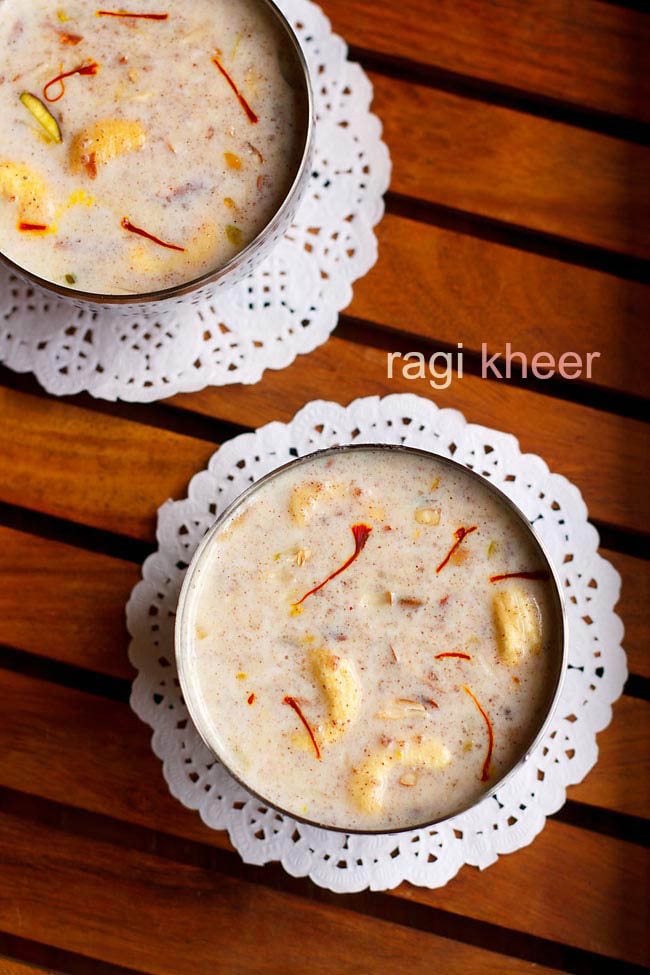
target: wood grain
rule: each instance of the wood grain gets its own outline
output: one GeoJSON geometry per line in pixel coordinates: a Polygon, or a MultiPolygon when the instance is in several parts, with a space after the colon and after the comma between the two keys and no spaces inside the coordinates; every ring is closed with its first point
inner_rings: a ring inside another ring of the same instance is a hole
{"type": "MultiPolygon", "coordinates": [[[[76,523],[55,528],[71,545],[0,525],[0,636],[6,669],[0,669],[0,788],[7,807],[0,811],[0,931],[43,949],[29,963],[0,957],[0,975],[47,975],[48,950],[73,952],[78,973],[115,965],[155,975],[276,975],[392,975],[396,972],[552,975],[548,969],[482,948],[483,943],[514,954],[523,940],[544,939],[556,965],[566,947],[640,965],[648,962],[648,850],[605,833],[633,825],[649,808],[649,703],[626,695],[615,704],[612,724],[598,736],[600,760],[584,782],[568,790],[576,822],[593,822],[602,833],[551,818],[533,844],[481,871],[466,867],[440,891],[402,885],[389,894],[336,897],[289,878],[279,869],[242,866],[225,833],[212,830],[171,796],[150,745],[150,731],[121,699],[131,677],[123,610],[140,568],[125,556],[154,539],[156,509],[165,499],[185,496],[190,476],[205,466],[214,449],[211,418],[253,427],[290,416],[314,397],[347,402],[359,396],[414,391],[463,412],[470,421],[507,430],[581,488],[593,518],[630,533],[648,529],[647,427],[637,420],[469,376],[435,392],[426,380],[386,379],[386,352],[358,343],[365,328],[348,328],[309,357],[251,387],[213,389],[173,399],[172,408],[95,408],[85,399],[58,400],[0,387],[0,501],[30,511],[76,523]],[[84,526],[123,537],[87,539],[124,559],[85,549],[84,526]]],[[[592,382],[602,406],[606,391],[647,396],[647,287],[531,252],[536,249],[602,265],[597,249],[616,252],[612,266],[623,274],[650,256],[647,148],[594,129],[642,137],[636,121],[650,122],[650,87],[642,70],[650,50],[650,20],[621,4],[587,0],[439,0],[431,10],[419,0],[324,1],[334,25],[373,67],[375,101],[393,157],[393,208],[430,219],[430,224],[390,215],[379,228],[380,259],[375,270],[356,286],[349,315],[382,327],[367,338],[407,352],[410,344],[502,348],[507,340],[525,352],[600,351],[592,382]],[[523,250],[487,239],[519,241],[523,250]]],[[[605,552],[623,574],[622,612],[632,672],[650,677],[647,643],[648,562],[605,552]]]]}
{"type": "MultiPolygon", "coordinates": [[[[3,706],[0,731],[8,746],[0,756],[0,784],[49,799],[228,850],[227,834],[205,828],[197,814],[185,809],[170,796],[150,747],[148,729],[123,705],[22,676],[0,671],[3,706]]],[[[550,836],[543,853],[536,851],[540,840],[504,860],[511,865],[503,882],[492,876],[493,866],[486,875],[467,867],[454,882],[460,889],[446,901],[443,892],[421,892],[422,901],[493,923],[614,956],[620,949],[629,960],[638,959],[643,950],[643,904],[626,905],[625,885],[643,884],[646,855],[630,844],[549,821],[541,837],[550,836]],[[537,892],[533,914],[504,909],[515,883],[548,892],[555,876],[548,863],[570,864],[570,875],[580,878],[545,901],[537,892]],[[624,948],[616,947],[621,932],[601,923],[608,911],[614,916],[626,913],[624,948]],[[580,884],[590,891],[590,911],[586,914],[570,909],[580,884]],[[559,914],[564,919],[556,931],[559,914]],[[552,849],[553,859],[544,860],[552,849]]],[[[400,886],[398,896],[411,898],[415,896],[408,885],[400,886]]],[[[624,772],[630,783],[633,770],[631,766],[624,772]]],[[[618,724],[618,705],[614,729],[618,724]]],[[[636,748],[642,747],[637,736],[636,748]]]]}
{"type": "Polygon", "coordinates": [[[26,964],[8,958],[0,957],[0,975],[56,975],[53,969],[47,969],[26,964]]]}
{"type": "Polygon", "coordinates": [[[646,120],[650,119],[650,90],[642,69],[650,44],[650,25],[642,14],[618,5],[589,0],[569,4],[561,0],[491,0],[438,0],[434,8],[423,8],[422,0],[405,0],[397,6],[388,0],[357,0],[353,5],[343,0],[324,0],[323,6],[336,31],[343,35],[348,43],[392,57],[401,57],[423,64],[596,110],[646,120]]]}
{"type": "Polygon", "coordinates": [[[566,351],[600,352],[589,384],[644,396],[650,392],[646,364],[650,356],[650,340],[646,326],[650,289],[644,285],[463,234],[388,215],[378,227],[379,260],[369,274],[355,283],[353,300],[347,312],[395,331],[394,349],[410,350],[407,334],[455,348],[460,340],[466,349],[479,351],[485,342],[491,353],[504,350],[507,341],[530,358],[538,351],[548,351],[557,358],[566,351]]]}
{"type": "MultiPolygon", "coordinates": [[[[178,406],[252,426],[274,419],[284,420],[316,395],[345,402],[361,395],[409,392],[430,396],[440,406],[461,409],[469,421],[508,430],[520,438],[522,449],[542,454],[551,468],[577,482],[594,518],[636,530],[648,525],[648,497],[646,486],[647,429],[643,423],[468,376],[432,396],[428,380],[386,379],[386,353],[339,340],[332,340],[310,356],[308,371],[300,359],[281,373],[269,373],[264,383],[253,387],[214,388],[173,399],[178,406]],[[594,458],[586,466],[583,457],[594,458]]],[[[216,445],[70,405],[0,388],[0,410],[3,416],[0,445],[5,461],[0,484],[0,500],[144,539],[152,539],[156,508],[167,498],[183,496],[192,475],[205,466],[216,445]],[[49,464],[39,463],[46,450],[49,464]]]]}
{"type": "MultiPolygon", "coordinates": [[[[6,704],[2,726],[11,742],[0,762],[0,773],[4,785],[91,810],[153,827],[159,814],[158,828],[177,832],[179,804],[170,799],[157,760],[150,750],[148,730],[138,721],[125,704],[0,669],[0,684],[6,704]],[[48,776],[42,782],[38,770],[48,767],[48,776]],[[82,751],[74,758],[80,741],[85,743],[82,751]]],[[[650,758],[647,736],[650,711],[649,703],[625,697],[615,704],[612,724],[598,736],[600,759],[583,784],[570,788],[568,797],[586,804],[624,814],[642,816],[648,800],[647,776],[650,758]]],[[[201,832],[191,832],[193,838],[206,835],[201,825],[201,832]]]]}
{"type": "Polygon", "coordinates": [[[59,400],[31,396],[0,388],[0,448],[3,458],[0,493],[3,500],[77,522],[139,538],[153,538],[157,506],[169,497],[184,495],[189,480],[195,472],[205,466],[216,445],[85,410],[59,400]]]}
{"type": "Polygon", "coordinates": [[[386,352],[333,338],[325,346],[313,352],[305,363],[300,359],[281,373],[267,373],[263,383],[252,387],[209,388],[198,393],[174,397],[173,404],[255,427],[272,419],[286,421],[306,403],[316,397],[345,404],[357,397],[408,392],[430,398],[438,407],[462,410],[468,421],[507,431],[519,438],[522,451],[540,454],[554,472],[564,475],[579,485],[593,518],[638,531],[650,525],[648,493],[646,487],[648,428],[643,423],[559,400],[499,382],[489,382],[467,375],[444,390],[432,390],[428,380],[403,379],[396,368],[393,379],[387,379],[386,352]]]}
{"type": "MultiPolygon", "coordinates": [[[[83,667],[105,675],[131,679],[133,672],[126,658],[127,634],[124,621],[124,607],[132,588],[140,577],[140,567],[122,560],[0,526],[0,642],[37,655],[83,667]],[[28,614],[23,612],[23,601],[27,591],[39,611],[28,614]]],[[[624,643],[631,672],[650,678],[650,661],[647,648],[644,610],[650,593],[650,562],[604,550],[602,555],[612,562],[623,575],[622,596],[618,611],[625,622],[626,632],[624,643]]]]}
{"type": "Polygon", "coordinates": [[[553,940],[571,943],[576,936],[589,943],[589,949],[643,965],[648,961],[647,925],[650,866],[648,851],[619,840],[607,840],[598,834],[568,826],[553,830],[550,823],[528,848],[504,857],[479,876],[463,870],[442,889],[434,890],[404,886],[399,893],[413,901],[474,917],[482,917],[485,902],[490,900],[490,909],[504,924],[519,930],[534,930],[553,940]],[[588,927],[589,933],[575,931],[581,925],[588,927]]]}
{"type": "Polygon", "coordinates": [[[131,590],[140,577],[140,567],[131,563],[0,526],[0,642],[33,653],[80,666],[111,676],[130,678],[134,674],[126,659],[125,649],[128,638],[124,618],[124,607],[131,590]],[[25,594],[29,594],[32,611],[25,612],[25,594]]]}
{"type": "Polygon", "coordinates": [[[650,562],[613,552],[603,552],[604,556],[611,561],[622,577],[621,599],[617,607],[617,611],[624,623],[625,629],[624,646],[628,655],[629,670],[644,677],[650,677],[650,655],[648,651],[648,606],[650,602],[650,562]]]}
{"type": "Polygon", "coordinates": [[[615,705],[612,725],[598,736],[599,758],[595,768],[582,783],[570,789],[569,794],[572,799],[603,808],[612,809],[640,817],[646,817],[650,806],[650,703],[629,697],[623,697],[615,705]]]}
{"type": "Polygon", "coordinates": [[[68,834],[54,828],[26,823],[6,815],[0,815],[0,853],[5,881],[0,889],[0,927],[11,933],[158,975],[214,975],[215,970],[234,975],[250,975],[252,958],[260,975],[309,972],[313,975],[360,975],[371,957],[374,975],[391,975],[404,969],[416,975],[431,972],[432,958],[446,973],[533,973],[535,966],[442,938],[283,893],[208,870],[68,834]]]}
{"type": "Polygon", "coordinates": [[[412,197],[616,251],[646,258],[650,256],[650,195],[647,175],[650,164],[650,151],[644,147],[527,114],[373,74],[375,93],[373,108],[382,121],[393,161],[392,190],[412,197]]]}

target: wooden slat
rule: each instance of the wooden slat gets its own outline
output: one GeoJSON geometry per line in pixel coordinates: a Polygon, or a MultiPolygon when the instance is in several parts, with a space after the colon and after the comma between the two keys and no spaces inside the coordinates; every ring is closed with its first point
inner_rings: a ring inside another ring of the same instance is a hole
{"type": "Polygon", "coordinates": [[[4,814],[0,818],[0,843],[4,880],[0,890],[0,926],[10,933],[157,975],[211,975],[218,970],[233,975],[251,975],[251,959],[257,959],[268,974],[309,971],[313,975],[359,975],[371,957],[373,974],[387,975],[404,970],[417,974],[430,972],[432,958],[447,973],[532,973],[536,966],[335,907],[292,896],[203,869],[68,834],[54,828],[22,822],[4,814]]]}
{"type": "Polygon", "coordinates": [[[400,893],[414,901],[475,917],[482,917],[485,902],[489,899],[491,912],[505,925],[525,930],[535,930],[556,941],[570,941],[576,934],[575,927],[582,922],[589,928],[578,937],[589,944],[591,950],[620,957],[640,965],[648,963],[648,906],[650,860],[647,850],[593,833],[567,826],[554,830],[549,822],[542,833],[524,850],[501,858],[477,879],[470,871],[462,871],[442,889],[434,890],[405,886],[400,893]]]}
{"type": "Polygon", "coordinates": [[[0,388],[0,450],[3,460],[1,499],[50,514],[138,538],[153,538],[156,508],[168,497],[184,495],[190,477],[206,464],[216,445],[74,407],[59,400],[34,397],[0,388]]]}
{"type": "Polygon", "coordinates": [[[374,109],[383,122],[386,142],[391,148],[393,163],[392,189],[406,195],[597,246],[643,257],[650,257],[650,198],[647,175],[650,167],[650,150],[641,146],[508,109],[498,107],[373,74],[375,90],[374,109]]]}
{"type": "Polygon", "coordinates": [[[648,429],[642,423],[515,388],[466,375],[462,380],[455,380],[447,390],[432,390],[428,380],[405,380],[396,368],[393,380],[386,379],[386,352],[333,338],[327,344],[280,373],[267,373],[263,383],[250,387],[210,388],[198,393],[173,398],[176,405],[254,427],[271,419],[286,420],[315,396],[345,404],[359,396],[409,392],[428,397],[439,406],[460,409],[469,421],[511,432],[519,438],[522,450],[542,455],[551,469],[577,482],[589,507],[591,517],[637,531],[649,525],[646,477],[648,429]]]}
{"type": "MultiPolygon", "coordinates": [[[[186,810],[167,793],[158,761],[149,749],[147,729],[122,705],[18,675],[0,672],[3,704],[0,726],[6,746],[0,754],[0,784],[139,825],[229,849],[225,833],[207,830],[196,813],[186,810]]],[[[478,919],[605,954],[639,960],[644,948],[642,897],[627,905],[627,889],[642,890],[646,856],[633,845],[550,821],[532,846],[517,852],[483,874],[465,868],[454,882],[447,900],[444,892],[414,891],[406,884],[399,888],[396,896],[418,899],[478,919]],[[532,912],[513,910],[513,886],[532,890],[532,912]],[[573,880],[558,889],[554,870],[548,865],[562,863],[573,880]],[[574,911],[579,892],[589,890],[589,912],[574,911]]]]}
{"type": "MultiPolygon", "coordinates": [[[[469,420],[508,430],[520,438],[523,450],[541,453],[552,468],[579,483],[594,518],[636,530],[647,525],[646,456],[647,429],[642,423],[469,376],[432,395],[428,380],[386,379],[386,353],[339,340],[333,340],[310,356],[308,369],[301,358],[288,370],[268,374],[264,382],[253,387],[214,388],[173,400],[179,405],[244,424],[257,425],[273,419],[285,419],[316,394],[344,403],[360,395],[411,392],[431,396],[439,406],[460,408],[469,420]],[[585,468],[582,456],[594,458],[585,468]]],[[[0,500],[148,540],[153,536],[155,509],[169,497],[184,496],[190,476],[204,467],[216,445],[54,401],[20,393],[0,388],[0,450],[5,461],[0,482],[0,500]],[[49,458],[46,466],[39,461],[44,451],[49,458]]]]}
{"type": "Polygon", "coordinates": [[[113,676],[130,678],[132,673],[125,656],[127,636],[124,618],[124,606],[132,588],[140,577],[140,568],[131,563],[9,529],[0,526],[0,643],[113,676]],[[25,612],[25,598],[29,593],[30,611],[25,612]]]}
{"type": "MultiPolygon", "coordinates": [[[[177,804],[170,805],[157,760],[150,752],[147,732],[123,703],[96,698],[83,692],[48,684],[36,679],[0,670],[0,686],[6,699],[4,725],[12,741],[0,763],[3,784],[62,802],[69,796],[72,803],[97,811],[110,808],[114,816],[150,825],[153,809],[160,817],[161,829],[169,819],[172,832],[177,828],[177,804]],[[83,775],[72,754],[79,741],[85,742],[83,775]],[[45,762],[51,771],[45,783],[36,785],[37,767],[45,762]],[[135,774],[142,783],[142,797],[132,780],[135,774]],[[143,821],[137,818],[141,805],[147,818],[143,821]]],[[[650,707],[646,702],[624,697],[615,705],[613,722],[598,738],[600,755],[598,764],[583,783],[569,789],[569,797],[593,806],[624,814],[643,816],[648,803],[648,776],[650,757],[647,741],[650,707]]]]}
{"type": "Polygon", "coordinates": [[[607,730],[598,736],[599,758],[597,766],[582,783],[571,788],[569,794],[572,799],[597,806],[620,811],[641,817],[647,817],[650,804],[650,703],[629,697],[624,697],[615,705],[613,723],[607,730]]]}
{"type": "MultiPolygon", "coordinates": [[[[492,242],[389,215],[378,226],[379,261],[369,274],[354,284],[354,299],[347,312],[355,316],[453,347],[461,340],[466,349],[480,351],[485,342],[491,353],[504,350],[506,341],[530,358],[538,351],[548,351],[557,358],[566,351],[602,353],[593,368],[592,384],[640,395],[648,395],[647,361],[650,356],[650,340],[646,326],[650,289],[646,286],[492,242]]],[[[394,347],[408,351],[408,338],[395,338],[394,347]]]]}
{"type": "Polygon", "coordinates": [[[46,969],[22,963],[8,958],[0,957],[0,975],[57,975],[52,969],[46,969]]]}
{"type": "Polygon", "coordinates": [[[628,664],[631,672],[646,677],[650,677],[650,654],[648,650],[648,606],[650,602],[650,562],[611,552],[603,552],[604,557],[610,560],[622,577],[621,598],[617,610],[625,626],[624,645],[628,654],[628,664]]]}
{"type": "Polygon", "coordinates": [[[650,25],[642,13],[594,0],[569,3],[564,0],[484,0],[460,3],[455,0],[440,0],[430,7],[424,7],[421,0],[404,0],[399,5],[386,0],[357,0],[353,5],[343,0],[325,0],[323,5],[335,28],[350,44],[477,78],[600,111],[646,120],[650,118],[650,90],[642,69],[650,44],[650,25]]]}
{"type": "MultiPolygon", "coordinates": [[[[125,655],[127,636],[124,624],[124,606],[132,587],[140,577],[139,567],[127,562],[0,526],[0,642],[37,655],[90,669],[102,674],[130,679],[132,672],[125,655]],[[29,593],[36,611],[26,615],[22,608],[25,593],[29,593]]],[[[650,591],[650,565],[647,561],[603,550],[603,556],[613,562],[623,576],[622,601],[617,609],[626,625],[625,645],[631,672],[650,678],[650,660],[647,650],[647,624],[644,613],[650,591]]]]}
{"type": "MultiPolygon", "coordinates": [[[[97,554],[0,528],[0,544],[8,566],[20,565],[18,580],[0,571],[0,641],[34,654],[93,670],[102,674],[130,679],[133,673],[126,655],[127,637],[123,619],[125,600],[139,573],[134,566],[97,554]],[[17,609],[25,592],[29,592],[34,611],[26,625],[25,614],[17,609]]],[[[614,723],[599,736],[600,759],[597,767],[583,784],[571,790],[571,798],[626,814],[643,815],[648,795],[637,783],[645,781],[641,770],[649,763],[643,748],[643,732],[650,710],[645,704],[628,698],[617,703],[614,723]]],[[[633,669],[635,660],[648,667],[644,640],[629,663],[633,669]]],[[[645,567],[646,563],[630,560],[645,567]]]]}
{"type": "Polygon", "coordinates": [[[150,731],[133,713],[127,705],[0,669],[3,706],[0,722],[3,734],[3,748],[0,754],[0,785],[93,812],[110,815],[117,819],[228,849],[227,834],[208,829],[197,814],[186,809],[171,796],[163,778],[160,763],[150,748],[150,731]]]}

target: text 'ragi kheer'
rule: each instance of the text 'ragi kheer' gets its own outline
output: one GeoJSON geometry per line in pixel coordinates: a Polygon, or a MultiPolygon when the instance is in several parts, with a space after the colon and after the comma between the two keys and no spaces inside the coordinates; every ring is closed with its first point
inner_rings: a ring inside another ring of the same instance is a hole
{"type": "Polygon", "coordinates": [[[557,591],[543,553],[522,518],[478,477],[431,454],[366,448],[317,455],[284,470],[251,493],[216,530],[193,565],[181,613],[178,654],[185,699],[201,733],[234,774],[259,795],[284,810],[322,825],[353,830],[395,830],[441,819],[476,802],[523,757],[544,723],[557,685],[562,631],[557,591]]]}
{"type": "Polygon", "coordinates": [[[138,0],[127,8],[106,8],[80,0],[0,0],[0,249],[12,262],[45,280],[92,294],[119,295],[150,293],[175,286],[219,269],[259,235],[282,205],[296,176],[305,142],[305,91],[294,83],[287,35],[266,5],[258,0],[138,0]]]}

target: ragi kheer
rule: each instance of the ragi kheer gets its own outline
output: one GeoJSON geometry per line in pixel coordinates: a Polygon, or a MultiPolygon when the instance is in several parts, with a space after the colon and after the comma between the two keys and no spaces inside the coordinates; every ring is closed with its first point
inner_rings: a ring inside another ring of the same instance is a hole
{"type": "Polygon", "coordinates": [[[520,518],[477,477],[432,455],[365,448],[316,456],[266,481],[227,518],[204,548],[187,589],[181,620],[180,667],[185,697],[204,737],[239,779],[279,808],[323,825],[354,830],[395,830],[442,818],[471,805],[519,761],[539,731],[552,700],[558,673],[561,627],[553,583],[540,550],[520,518]]]}
{"type": "Polygon", "coordinates": [[[175,286],[223,266],[262,231],[281,206],[296,176],[305,140],[305,91],[293,86],[288,37],[267,7],[256,0],[138,0],[126,10],[73,0],[0,0],[0,249],[11,261],[48,281],[96,294],[139,294],[175,286]]]}

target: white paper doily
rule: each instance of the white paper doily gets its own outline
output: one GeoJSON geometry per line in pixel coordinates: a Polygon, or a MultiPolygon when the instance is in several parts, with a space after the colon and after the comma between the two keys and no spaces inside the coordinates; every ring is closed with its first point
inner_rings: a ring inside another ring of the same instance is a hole
{"type": "Polygon", "coordinates": [[[332,30],[321,9],[307,0],[276,0],[300,37],[311,71],[317,119],[315,153],[311,182],[291,229],[270,255],[252,274],[215,299],[133,318],[108,310],[85,312],[29,286],[0,266],[0,362],[19,372],[33,372],[48,392],[61,395],[84,391],[109,400],[151,401],[213,385],[257,382],[266,369],[280,369],[325,342],[336,325],[339,311],[352,301],[352,283],[367,272],[376,260],[377,250],[373,229],[383,215],[383,196],[389,184],[390,161],[378,118],[369,112],[373,88],[360,66],[347,60],[347,46],[332,30]]]}
{"type": "Polygon", "coordinates": [[[209,827],[226,830],[245,862],[260,864],[278,859],[292,876],[310,876],[317,884],[340,892],[393,888],[404,880],[426,887],[443,886],[465,863],[485,868],[499,856],[527,845],[543,828],[546,817],[564,805],[567,786],[581,781],[597,760],[596,734],[611,722],[611,704],[620,696],[627,674],[622,623],[614,611],[620,591],[620,576],[598,553],[598,533],[587,521],[587,510],[578,489],[562,476],[550,473],[541,457],[522,454],[514,436],[468,423],[458,411],[438,409],[432,402],[410,394],[357,400],[346,408],[330,402],[311,402],[288,424],[274,423],[225,443],[213,456],[207,469],[192,478],[187,500],[166,502],[159,510],[157,534],[159,549],[144,562],[143,579],[135,588],[127,607],[131,662],[138,671],[130,703],[140,718],[154,729],[152,744],[172,794],[197,811],[209,827]],[[563,581],[567,602],[569,663],[561,700],[551,727],[533,756],[494,797],[442,826],[395,835],[351,836],[308,827],[264,807],[233,780],[205,749],[187,716],[176,675],[173,644],[175,610],[184,573],[198,543],[217,515],[251,482],[294,457],[339,443],[390,442],[422,447],[464,463],[493,481],[518,504],[535,526],[563,581]]]}

